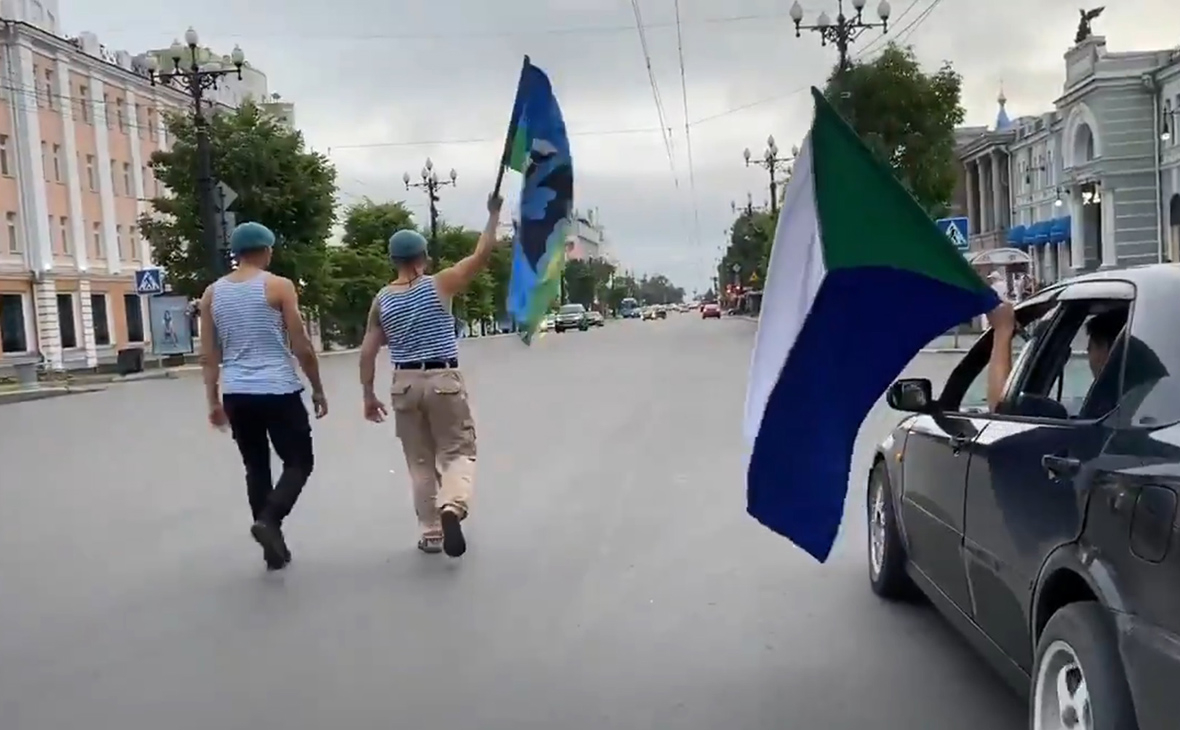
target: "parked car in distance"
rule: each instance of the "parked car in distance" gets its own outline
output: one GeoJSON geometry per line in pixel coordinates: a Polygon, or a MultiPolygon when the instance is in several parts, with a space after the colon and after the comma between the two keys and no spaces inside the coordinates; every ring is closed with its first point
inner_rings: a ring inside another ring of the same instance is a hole
{"type": "Polygon", "coordinates": [[[574,303],[563,305],[559,310],[555,318],[554,328],[557,333],[572,329],[577,329],[585,332],[589,326],[586,315],[586,309],[582,304],[574,303]]]}
{"type": "Polygon", "coordinates": [[[654,321],[656,319],[655,308],[654,306],[645,306],[642,311],[642,320],[646,321],[650,320],[654,321]]]}
{"type": "Polygon", "coordinates": [[[540,322],[539,331],[544,332],[553,331],[555,319],[553,315],[548,315],[540,322]]]}
{"type": "Polygon", "coordinates": [[[721,311],[718,305],[714,303],[706,303],[701,306],[701,313],[702,319],[708,319],[712,318],[721,319],[721,311]]]}
{"type": "Polygon", "coordinates": [[[876,449],[867,482],[868,572],[872,591],[893,600],[923,594],[1013,687],[1030,699],[1030,729],[1161,730],[1176,728],[1180,714],[1180,500],[1180,333],[1174,325],[1180,306],[1180,265],[1162,264],[1087,274],[1038,292],[1017,306],[1013,368],[997,407],[990,408],[986,393],[992,333],[988,330],[958,362],[936,398],[929,379],[905,377],[885,393],[889,406],[908,414],[876,449]]]}
{"type": "Polygon", "coordinates": [[[661,319],[667,319],[667,305],[655,305],[654,308],[656,318],[661,319]]]}
{"type": "Polygon", "coordinates": [[[605,318],[599,311],[589,310],[586,315],[588,326],[593,327],[602,327],[605,323],[605,318]]]}

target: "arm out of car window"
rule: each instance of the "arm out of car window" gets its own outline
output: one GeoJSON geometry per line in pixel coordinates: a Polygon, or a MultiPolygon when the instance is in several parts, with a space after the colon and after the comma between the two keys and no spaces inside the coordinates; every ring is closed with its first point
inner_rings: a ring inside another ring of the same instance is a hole
{"type": "Polygon", "coordinates": [[[987,315],[992,328],[992,343],[987,375],[987,398],[989,410],[994,413],[998,411],[1012,367],[1012,343],[1015,331],[1015,314],[1011,303],[1004,302],[987,315]]]}

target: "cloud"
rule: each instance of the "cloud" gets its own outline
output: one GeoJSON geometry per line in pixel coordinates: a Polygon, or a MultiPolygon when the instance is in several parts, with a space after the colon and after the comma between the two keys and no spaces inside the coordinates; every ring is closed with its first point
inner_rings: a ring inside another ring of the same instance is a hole
{"type": "MultiPolygon", "coordinates": [[[[166,46],[190,24],[202,32],[203,42],[227,50],[239,42],[253,63],[266,72],[271,88],[295,103],[297,120],[312,147],[329,152],[339,171],[343,200],[403,198],[421,212],[425,198],[400,182],[404,171],[416,175],[428,155],[444,171],[457,168],[459,185],[444,191],[441,207],[446,218],[470,225],[480,225],[487,190],[492,184],[521,57],[525,52],[550,73],[566,115],[575,157],[577,205],[598,209],[616,255],[628,268],[666,274],[688,289],[706,287],[732,216],[729,203],[768,199],[766,172],[743,165],[742,148],[760,154],[770,133],[784,150],[802,137],[811,119],[807,85],[822,84],[836,58],[811,32],[796,40],[784,0],[736,0],[728,4],[681,0],[682,38],[678,39],[670,0],[640,0],[647,45],[671,136],[673,163],[669,162],[631,6],[598,0],[385,2],[365,0],[327,5],[309,0],[208,1],[197,5],[155,6],[150,14],[128,0],[107,0],[102,3],[71,3],[60,10],[68,32],[95,31],[106,46],[131,50],[166,46]],[[711,119],[691,127],[696,210],[688,168],[677,41],[683,43],[690,120],[711,119]]],[[[1079,16],[1073,0],[997,3],[896,0],[890,37],[914,44],[921,60],[931,68],[948,59],[963,76],[968,124],[993,122],[1001,82],[1013,116],[1047,111],[1061,92],[1065,49],[1071,44],[1079,16]]],[[[1094,25],[1115,51],[1173,46],[1180,22],[1166,0],[1130,0],[1108,8],[1094,25]]],[[[809,21],[823,9],[835,13],[835,0],[806,0],[809,21]]],[[[870,48],[877,31],[868,31],[856,49],[870,48]]],[[[875,17],[876,0],[870,0],[865,14],[875,17]]],[[[520,182],[510,173],[508,192],[520,182]]]]}

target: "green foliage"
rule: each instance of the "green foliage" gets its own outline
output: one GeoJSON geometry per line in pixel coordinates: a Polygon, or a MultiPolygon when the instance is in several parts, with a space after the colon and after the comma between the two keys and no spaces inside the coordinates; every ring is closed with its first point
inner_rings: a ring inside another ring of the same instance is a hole
{"type": "Polygon", "coordinates": [[[961,78],[947,62],[931,75],[923,71],[912,48],[891,43],[872,61],[855,62],[844,72],[834,71],[826,87],[825,96],[874,151],[889,164],[923,207],[935,218],[948,211],[956,181],[956,161],[954,153],[954,128],[963,122],[965,113],[960,101],[961,78]]]}
{"type": "MultiPolygon", "coordinates": [[[[214,178],[227,184],[240,195],[233,207],[239,221],[258,221],[273,230],[279,242],[275,249],[272,271],[300,283],[302,304],[313,312],[327,305],[332,295],[326,243],[334,220],[335,170],[324,156],[306,150],[301,135],[278,124],[254,104],[246,103],[239,109],[214,115],[209,124],[214,178]]],[[[173,143],[171,150],[154,152],[149,166],[167,193],[151,200],[154,215],[144,215],[139,228],[152,246],[153,259],[167,270],[168,280],[176,292],[196,298],[215,278],[213,253],[202,248],[197,188],[196,134],[191,115],[176,114],[167,118],[168,131],[173,143]]]]}
{"type": "Polygon", "coordinates": [[[584,304],[588,309],[593,308],[596,301],[603,305],[609,303],[610,280],[615,271],[615,266],[605,259],[595,258],[587,260],[571,260],[566,263],[564,278],[565,284],[565,298],[567,302],[584,304]]]}
{"type": "Polygon", "coordinates": [[[757,209],[743,210],[732,226],[730,243],[718,267],[718,285],[722,290],[734,282],[735,278],[733,267],[736,263],[739,268],[738,279],[742,285],[760,288],[760,282],[765,281],[766,268],[778,218],[768,211],[757,209]]]}
{"type": "Polygon", "coordinates": [[[331,249],[329,256],[329,274],[334,286],[331,302],[324,312],[324,325],[332,340],[346,347],[355,347],[359,345],[364,335],[369,310],[375,295],[391,278],[391,270],[386,256],[370,247],[353,248],[344,246],[331,249]]]}
{"type": "Polygon", "coordinates": [[[657,274],[650,277],[644,275],[638,282],[638,298],[642,304],[677,304],[683,302],[686,293],[682,288],[675,286],[665,275],[657,274]]]}
{"type": "Polygon", "coordinates": [[[352,249],[370,249],[380,254],[384,260],[387,255],[388,238],[397,230],[416,227],[411,214],[407,207],[400,201],[378,203],[366,198],[360,202],[352,205],[345,209],[342,242],[345,247],[352,249]]]}

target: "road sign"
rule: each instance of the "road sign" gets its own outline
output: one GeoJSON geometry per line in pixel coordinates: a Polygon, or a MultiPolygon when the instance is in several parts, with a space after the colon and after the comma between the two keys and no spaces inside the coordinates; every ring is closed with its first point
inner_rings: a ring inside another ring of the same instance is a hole
{"type": "Polygon", "coordinates": [[[137,293],[143,295],[153,295],[164,293],[163,280],[163,273],[161,269],[157,268],[150,268],[135,271],[135,284],[137,293]]]}
{"type": "Polygon", "coordinates": [[[741,268],[740,264],[736,263],[734,263],[731,268],[732,272],[736,274],[740,273],[741,268]]]}
{"type": "Polygon", "coordinates": [[[938,227],[952,242],[959,251],[967,251],[969,248],[969,226],[967,217],[953,217],[940,219],[935,222],[938,227]]]}
{"type": "Polygon", "coordinates": [[[223,210],[229,208],[239,197],[237,193],[224,182],[218,180],[217,187],[216,185],[220,206],[223,210]]]}
{"type": "Polygon", "coordinates": [[[228,210],[239,197],[236,191],[223,182],[219,180],[215,188],[216,202],[217,227],[216,236],[218,248],[222,250],[228,249],[230,235],[237,224],[235,212],[228,210]]]}

